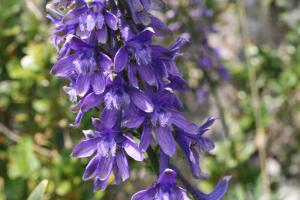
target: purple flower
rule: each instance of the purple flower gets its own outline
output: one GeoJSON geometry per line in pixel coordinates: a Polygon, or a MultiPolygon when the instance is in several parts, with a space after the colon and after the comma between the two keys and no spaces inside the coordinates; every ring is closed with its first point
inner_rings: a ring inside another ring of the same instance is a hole
{"type": "Polygon", "coordinates": [[[111,59],[105,54],[97,51],[96,46],[87,43],[74,36],[68,42],[69,48],[76,53],[66,56],[58,61],[53,67],[51,73],[54,75],[71,79],[74,79],[72,86],[76,91],[77,95],[81,97],[85,96],[90,89],[96,94],[102,94],[105,89],[105,75],[112,65],[111,59]]]}
{"type": "MultiPolygon", "coordinates": [[[[137,128],[143,124],[143,132],[141,136],[141,142],[140,146],[143,151],[146,151],[150,144],[150,141],[152,137],[152,130],[154,131],[157,141],[160,146],[166,155],[172,156],[176,150],[176,143],[172,133],[174,127],[183,130],[188,133],[192,135],[197,134],[198,128],[196,125],[188,121],[177,109],[181,107],[181,103],[175,93],[168,90],[164,90],[154,94],[150,89],[147,93],[149,97],[152,97],[151,100],[153,104],[153,112],[148,113],[144,111],[139,111],[133,107],[131,107],[125,112],[124,119],[122,125],[128,128],[137,128]]],[[[142,97],[146,99],[146,96],[142,97]]]]}
{"type": "Polygon", "coordinates": [[[131,199],[132,200],[152,200],[156,199],[175,200],[189,200],[185,190],[176,185],[176,172],[171,169],[165,169],[161,174],[156,184],[155,184],[150,188],[146,190],[141,191],[135,194],[131,199]]]}
{"type": "Polygon", "coordinates": [[[102,114],[101,120],[97,119],[93,119],[93,124],[96,130],[87,132],[86,139],[77,145],[72,152],[72,156],[75,157],[81,158],[93,156],[86,168],[83,176],[83,180],[87,180],[94,179],[94,189],[97,190],[106,188],[108,179],[110,174],[113,173],[115,177],[115,182],[125,181],[129,176],[129,167],[126,154],[138,161],[143,161],[143,155],[139,148],[137,143],[128,135],[122,132],[118,127],[119,115],[119,110],[113,110],[105,109],[102,114]]]}
{"type": "Polygon", "coordinates": [[[125,1],[128,6],[134,23],[138,25],[140,24],[147,27],[151,27],[154,29],[157,36],[164,36],[171,33],[171,30],[160,20],[154,16],[149,13],[150,10],[159,10],[164,7],[164,4],[162,0],[127,0],[125,1]]]}
{"type": "Polygon", "coordinates": [[[211,117],[202,125],[199,128],[197,134],[193,134],[193,135],[187,133],[182,130],[177,130],[176,133],[176,140],[182,150],[184,155],[188,162],[191,169],[192,173],[196,178],[200,178],[207,177],[207,174],[205,174],[201,171],[200,164],[200,153],[203,152],[207,152],[211,151],[214,147],[214,143],[209,139],[204,137],[203,134],[207,131],[208,131],[210,126],[214,123],[215,119],[215,118],[211,117]]]}
{"type": "MultiPolygon", "coordinates": [[[[143,153],[147,151],[151,144],[158,143],[160,150],[159,166],[162,173],[156,184],[150,189],[137,193],[132,199],[188,199],[186,191],[176,186],[176,173],[172,170],[168,169],[171,165],[171,158],[176,152],[176,145],[178,144],[189,163],[192,171],[196,178],[204,177],[199,167],[200,151],[210,151],[214,146],[213,142],[203,136],[214,121],[214,117],[210,119],[200,127],[188,120],[183,113],[183,105],[175,91],[184,92],[189,89],[188,83],[184,80],[175,62],[176,57],[181,55],[180,49],[187,42],[181,37],[168,47],[152,43],[152,39],[156,36],[163,36],[170,31],[166,25],[157,18],[150,14],[150,10],[159,10],[163,5],[162,0],[127,0],[123,1],[89,0],[53,0],[48,8],[50,13],[49,18],[56,26],[53,35],[53,40],[58,52],[58,60],[50,72],[56,76],[65,78],[69,81],[69,85],[64,87],[65,92],[70,96],[71,101],[75,103],[71,110],[78,113],[72,126],[79,126],[84,114],[93,108],[101,113],[100,119],[92,119],[94,130],[84,131],[86,139],[73,148],[72,156],[80,158],[91,157],[83,175],[83,180],[94,180],[94,190],[106,189],[109,178],[113,173],[116,184],[129,178],[130,170],[127,155],[137,161],[144,160],[143,153]],[[135,140],[140,140],[139,145],[135,140]]],[[[221,66],[219,66],[219,72],[223,74],[221,66]]],[[[195,194],[194,189],[188,192],[195,194]]],[[[219,191],[213,194],[221,194],[219,191]]]]}

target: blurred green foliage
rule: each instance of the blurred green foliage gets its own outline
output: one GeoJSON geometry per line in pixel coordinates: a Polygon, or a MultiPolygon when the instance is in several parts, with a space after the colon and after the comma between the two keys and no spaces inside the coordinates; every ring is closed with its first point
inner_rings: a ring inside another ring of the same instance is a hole
{"type": "MultiPolygon", "coordinates": [[[[55,50],[51,44],[51,29],[53,28],[45,18],[45,1],[33,0],[2,0],[0,10],[0,123],[11,131],[4,129],[0,125],[0,200],[15,200],[26,199],[38,184],[45,179],[49,180],[48,186],[43,199],[114,199],[125,199],[144,184],[149,185],[149,181],[142,184],[134,179],[131,184],[121,185],[122,191],[117,187],[111,187],[105,192],[92,193],[91,183],[82,183],[81,176],[86,162],[70,158],[71,147],[82,138],[81,129],[89,129],[88,115],[84,118],[82,127],[78,129],[71,129],[68,125],[74,119],[74,115],[69,111],[70,104],[67,97],[62,90],[63,81],[52,77],[49,73],[52,65],[55,61],[55,50]]],[[[291,7],[288,1],[280,0],[266,0],[263,5],[268,8],[276,10],[278,19],[284,28],[281,33],[282,41],[275,45],[261,44],[253,42],[246,51],[249,56],[249,63],[256,71],[256,81],[255,85],[259,91],[261,120],[268,137],[267,145],[268,161],[274,161],[270,165],[271,169],[270,176],[273,199],[282,199],[284,185],[289,185],[300,179],[299,159],[300,131],[300,28],[299,21],[291,22],[290,17],[291,7]],[[277,164],[281,170],[277,172],[271,171],[277,164]]],[[[243,199],[256,200],[263,194],[258,152],[255,141],[255,125],[254,112],[251,101],[248,71],[244,58],[237,61],[227,61],[233,79],[228,83],[221,82],[217,84],[222,92],[224,85],[230,85],[232,96],[225,101],[226,91],[220,94],[230,129],[230,137],[225,139],[219,139],[214,152],[203,159],[204,170],[212,177],[207,181],[202,182],[199,186],[207,191],[211,190],[218,179],[226,174],[233,176],[229,192],[225,199],[245,200],[243,199]]],[[[219,115],[217,111],[208,112],[206,106],[198,105],[195,100],[194,94],[188,93],[185,102],[191,108],[196,107],[197,111],[190,110],[195,116],[200,113],[219,115]]],[[[231,12],[235,4],[226,2],[226,9],[219,6],[218,1],[211,1],[208,5],[218,16],[224,12],[231,12]]],[[[180,60],[183,72],[190,79],[196,78],[189,75],[195,72],[196,66],[192,63],[180,60]]],[[[222,135],[217,128],[212,135],[222,135]]]]}

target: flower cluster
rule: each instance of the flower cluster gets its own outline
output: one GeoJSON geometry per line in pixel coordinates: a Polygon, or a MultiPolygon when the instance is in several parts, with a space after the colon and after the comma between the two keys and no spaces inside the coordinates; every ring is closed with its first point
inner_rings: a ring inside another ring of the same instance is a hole
{"type": "Polygon", "coordinates": [[[76,104],[71,109],[78,114],[72,126],[79,126],[84,114],[92,109],[102,110],[99,119],[92,119],[94,130],[84,131],[86,138],[74,148],[72,156],[80,158],[87,157],[92,157],[84,172],[83,180],[94,179],[94,190],[106,189],[109,177],[112,173],[116,184],[127,179],[131,176],[127,156],[137,161],[142,161],[147,150],[157,142],[160,148],[161,161],[160,165],[162,174],[157,184],[150,189],[144,196],[142,191],[135,195],[132,199],[188,199],[183,190],[176,186],[175,172],[171,169],[170,158],[176,153],[176,145],[178,144],[185,156],[195,177],[200,178],[207,176],[200,171],[199,154],[203,151],[209,151],[214,147],[213,142],[203,135],[214,122],[215,118],[210,118],[203,125],[199,126],[189,121],[182,112],[183,106],[175,91],[185,92],[189,87],[176,66],[175,58],[180,54],[180,48],[185,44],[185,40],[179,39],[168,47],[166,47],[152,43],[153,37],[163,37],[170,32],[169,28],[161,21],[148,11],[158,9],[164,3],[158,0],[54,0],[47,7],[49,12],[48,16],[56,26],[53,35],[53,40],[58,52],[58,60],[51,70],[51,74],[69,80],[69,85],[64,87],[65,91],[69,94],[70,100],[76,104]]]}

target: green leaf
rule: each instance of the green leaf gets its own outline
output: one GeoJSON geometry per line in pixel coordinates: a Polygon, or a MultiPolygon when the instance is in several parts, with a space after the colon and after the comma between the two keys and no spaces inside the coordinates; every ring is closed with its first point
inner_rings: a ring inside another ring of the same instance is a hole
{"type": "Polygon", "coordinates": [[[39,184],[30,195],[28,198],[28,200],[40,200],[42,199],[45,192],[46,188],[48,184],[48,180],[43,180],[43,181],[39,183],[39,184]]]}

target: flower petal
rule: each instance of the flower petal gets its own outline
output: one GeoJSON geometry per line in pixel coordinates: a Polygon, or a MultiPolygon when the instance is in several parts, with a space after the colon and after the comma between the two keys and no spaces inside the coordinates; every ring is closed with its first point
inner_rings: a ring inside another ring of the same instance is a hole
{"type": "Polygon", "coordinates": [[[160,37],[165,37],[166,35],[170,35],[172,32],[170,28],[169,30],[169,27],[159,19],[153,16],[150,16],[151,20],[151,26],[154,30],[156,35],[160,37]]]}
{"type": "Polygon", "coordinates": [[[99,164],[100,158],[97,154],[96,156],[91,159],[86,168],[82,178],[84,181],[92,179],[96,174],[96,171],[99,164]]]}
{"type": "Polygon", "coordinates": [[[91,93],[86,96],[74,107],[71,109],[74,110],[81,109],[82,112],[86,112],[95,107],[99,106],[103,101],[103,96],[99,95],[96,95],[95,93],[91,93]]]}
{"type": "Polygon", "coordinates": [[[92,48],[92,47],[83,41],[79,38],[75,36],[74,36],[70,39],[69,43],[70,47],[74,50],[81,50],[83,48],[92,48]]]}
{"type": "Polygon", "coordinates": [[[164,152],[166,154],[169,156],[173,156],[176,151],[176,143],[171,131],[170,130],[168,127],[158,127],[160,128],[156,128],[156,135],[157,141],[161,148],[164,152]]]}
{"type": "Polygon", "coordinates": [[[106,26],[103,26],[102,28],[95,31],[98,42],[104,44],[106,43],[108,38],[108,34],[106,26]]]}
{"type": "Polygon", "coordinates": [[[98,73],[94,73],[96,74],[92,75],[91,79],[91,83],[93,90],[95,94],[102,94],[105,90],[105,79],[104,75],[100,72],[98,73]]]}
{"type": "Polygon", "coordinates": [[[125,135],[125,140],[123,141],[122,146],[127,154],[132,158],[137,161],[142,161],[144,158],[143,154],[138,145],[134,140],[126,136],[125,135]]]}
{"type": "Polygon", "coordinates": [[[172,118],[172,123],[179,128],[190,134],[195,135],[198,133],[198,129],[197,125],[194,124],[190,122],[180,113],[176,111],[174,111],[173,110],[171,120],[172,118]]]}
{"type": "Polygon", "coordinates": [[[142,112],[132,104],[125,110],[124,111],[122,123],[122,126],[132,129],[135,128],[137,128],[144,122],[145,118],[144,113],[140,113],[142,112]]]}
{"type": "Polygon", "coordinates": [[[129,46],[131,42],[138,43],[150,43],[153,36],[155,32],[154,32],[153,28],[149,27],[145,29],[136,36],[128,41],[129,46]]]}
{"type": "Polygon", "coordinates": [[[93,138],[91,139],[85,140],[80,143],[76,146],[74,148],[71,156],[80,158],[87,157],[91,156],[97,149],[98,140],[100,139],[96,138],[93,138]]]}
{"type": "Polygon", "coordinates": [[[156,84],[156,79],[154,71],[151,65],[145,65],[147,66],[141,65],[143,66],[138,66],[137,68],[140,75],[145,82],[152,86],[155,86],[156,84]]]}
{"type": "Polygon", "coordinates": [[[149,113],[153,112],[154,108],[154,106],[151,100],[141,91],[137,89],[133,89],[131,93],[131,98],[133,102],[137,107],[145,112],[149,113]]]}
{"type": "Polygon", "coordinates": [[[104,180],[100,180],[97,176],[94,181],[94,191],[103,190],[101,191],[105,190],[108,184],[109,178],[108,178],[104,180]]]}
{"type": "Polygon", "coordinates": [[[229,182],[231,178],[230,176],[226,177],[225,177],[221,180],[218,183],[214,189],[210,194],[206,194],[200,191],[197,192],[197,198],[205,200],[221,200],[227,191],[228,189],[229,182]]]}
{"type": "Polygon", "coordinates": [[[90,85],[90,76],[81,74],[79,74],[78,78],[77,76],[76,85],[76,91],[78,96],[82,97],[86,94],[89,89],[90,85]]]}
{"type": "Polygon", "coordinates": [[[112,61],[110,57],[103,53],[99,53],[99,56],[97,58],[97,62],[100,67],[105,70],[110,70],[111,66],[113,65],[112,61]]]}
{"type": "Polygon", "coordinates": [[[100,180],[106,180],[109,176],[112,170],[113,165],[115,158],[116,157],[110,156],[106,157],[101,157],[99,161],[99,164],[97,168],[97,178],[98,176],[100,180]]]}
{"type": "Polygon", "coordinates": [[[105,21],[108,26],[113,30],[117,30],[118,28],[118,19],[115,15],[110,12],[106,10],[104,14],[105,18],[105,21]]]}
{"type": "Polygon", "coordinates": [[[128,68],[128,78],[131,85],[136,88],[139,88],[138,84],[138,80],[136,76],[136,66],[132,65],[131,64],[128,68]]]}
{"type": "Polygon", "coordinates": [[[51,70],[51,74],[55,76],[62,77],[67,77],[71,75],[74,70],[74,66],[73,62],[77,57],[77,55],[75,54],[73,55],[71,55],[65,58],[60,59],[53,67],[51,70]]]}
{"type": "Polygon", "coordinates": [[[116,155],[116,161],[118,168],[120,174],[122,178],[122,181],[124,181],[129,178],[130,174],[129,166],[128,163],[125,153],[122,151],[118,151],[116,155]]]}
{"type": "Polygon", "coordinates": [[[162,151],[160,153],[159,163],[160,167],[158,168],[160,168],[160,172],[162,172],[169,167],[170,163],[170,157],[167,155],[162,151]]]}
{"type": "Polygon", "coordinates": [[[170,169],[165,169],[161,174],[159,178],[158,179],[157,183],[162,184],[175,184],[176,182],[176,172],[174,170],[170,169]]]}
{"type": "Polygon", "coordinates": [[[120,116],[120,111],[115,109],[111,109],[105,108],[102,113],[101,116],[101,121],[103,126],[105,126],[105,127],[110,129],[116,126],[119,121],[120,117],[119,114],[120,116]]]}
{"type": "Polygon", "coordinates": [[[139,144],[140,149],[144,152],[146,152],[151,142],[152,136],[152,127],[151,129],[150,125],[145,124],[143,128],[143,130],[141,138],[140,145],[139,144]]]}
{"type": "Polygon", "coordinates": [[[156,188],[149,188],[151,189],[143,190],[138,192],[132,196],[131,200],[153,200],[155,197],[156,192],[156,188]]]}
{"type": "Polygon", "coordinates": [[[114,65],[115,63],[115,70],[116,72],[120,72],[125,68],[128,63],[128,53],[126,49],[126,47],[121,47],[118,51],[115,56],[114,65]]]}

